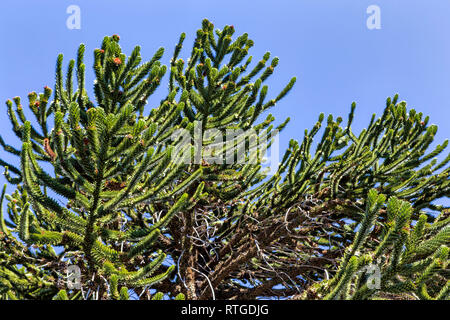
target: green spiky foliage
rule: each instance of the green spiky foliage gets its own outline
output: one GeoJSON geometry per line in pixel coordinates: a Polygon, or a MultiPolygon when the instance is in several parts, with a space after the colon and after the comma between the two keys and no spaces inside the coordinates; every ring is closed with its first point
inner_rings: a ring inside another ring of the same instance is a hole
{"type": "Polygon", "coordinates": [[[65,264],[75,264],[82,270],[84,290],[91,290],[91,297],[110,296],[117,299],[125,296],[124,288],[147,288],[169,276],[175,266],[160,268],[167,255],[154,246],[164,227],[174,215],[194,204],[196,199],[183,192],[201,173],[201,168],[185,179],[179,176],[183,166],[170,161],[173,148],[169,143],[160,143],[176,128],[173,119],[180,116],[180,105],[166,104],[150,116],[143,117],[143,107],[146,100],[159,85],[166,69],[159,61],[164,51],[160,48],[150,61],[141,63],[140,48],[136,47],[128,58],[121,52],[118,36],[104,38],[101,49],[95,50],[94,69],[97,77],[94,87],[96,105],[88,98],[85,87],[84,45],[80,45],[76,62],[71,59],[64,82],[62,70],[63,55],[57,56],[56,79],[54,100],[50,103],[51,89],[47,87],[39,97],[34,93],[29,94],[29,106],[35,117],[36,126],[26,119],[19,98],[15,98],[15,111],[11,101],[7,101],[8,112],[15,132],[22,142],[20,151],[6,146],[5,150],[20,156],[20,169],[8,164],[4,167],[17,175],[13,177],[6,172],[8,182],[18,184],[16,191],[8,199],[7,209],[9,220],[2,219],[2,266],[0,270],[2,295],[19,298],[45,298],[55,295],[59,299],[80,297],[80,290],[57,292],[65,264]],[[160,204],[166,208],[157,216],[142,217],[148,205],[156,206],[160,204]],[[47,162],[54,170],[48,173],[42,166],[47,162]],[[73,84],[74,73],[77,79],[77,89],[73,84]],[[57,254],[53,247],[62,247],[57,254]]]}
{"type": "MultiPolygon", "coordinates": [[[[170,62],[167,95],[147,113],[145,107],[147,98],[161,81],[165,68],[159,62],[161,51],[148,63],[141,64],[137,48],[126,61],[117,43],[119,37],[105,38],[101,50],[96,50],[94,68],[97,78],[94,88],[97,103],[90,102],[84,89],[73,91],[70,80],[64,87],[61,73],[62,58],[58,58],[55,97],[44,112],[50,96],[49,88],[38,100],[36,94],[30,94],[30,107],[34,110],[42,130],[35,129],[21,116],[20,101],[16,99],[16,111],[7,103],[14,130],[24,143],[20,150],[1,142],[5,150],[21,156],[21,170],[3,161],[8,182],[19,185],[7,204],[8,219],[2,221],[1,264],[3,297],[82,299],[85,295],[56,284],[58,266],[68,261],[82,266],[83,283],[101,298],[128,299],[133,292],[142,299],[242,299],[296,297],[323,282],[333,289],[353,272],[357,252],[373,252],[395,223],[398,210],[372,205],[374,188],[390,199],[410,203],[407,223],[427,226],[415,241],[429,241],[437,230],[449,224],[438,200],[449,195],[449,154],[440,163],[436,159],[447,147],[448,141],[428,151],[438,128],[413,109],[408,111],[404,102],[389,98],[381,118],[374,115],[367,127],[358,134],[351,128],[356,107],[353,103],[346,125],[341,117],[328,116],[323,130],[324,114],[310,131],[306,130],[301,144],[292,140],[274,175],[268,175],[261,152],[246,135],[238,135],[231,144],[223,144],[212,132],[252,132],[254,140],[272,143],[274,135],[285,127],[289,119],[276,126],[274,117],[267,112],[292,89],[294,77],[277,96],[269,99],[267,81],[279,62],[268,52],[255,64],[247,53],[254,43],[246,34],[235,37],[233,25],[215,30],[211,22],[204,20],[197,34],[188,60],[180,58],[185,34],[181,35],[170,62]],[[165,255],[170,258],[174,272],[156,270],[165,255]],[[53,191],[63,196],[69,209],[49,198],[53,191]],[[196,141],[182,144],[178,132],[187,132],[196,141]],[[366,232],[361,231],[360,224],[374,228],[369,234],[375,241],[368,241],[366,232]],[[47,161],[55,170],[48,174],[39,164],[47,161]],[[38,281],[33,288],[46,288],[48,295],[31,289],[31,281],[38,281]],[[65,247],[62,253],[48,253],[57,245],[65,247]],[[46,121],[53,117],[53,129],[47,132],[46,121]],[[369,205],[370,215],[362,209],[369,205]]],[[[438,281],[449,276],[434,268],[422,282],[427,288],[420,297],[433,296],[445,287],[438,281]]],[[[391,259],[392,245],[387,243],[379,252],[387,269],[395,261],[396,266],[405,266],[399,245],[391,259]]],[[[81,46],[78,61],[70,63],[66,78],[71,79],[75,65],[79,89],[84,87],[84,69],[81,46]]],[[[412,264],[427,258],[444,260],[445,249],[419,257],[411,254],[412,264]]],[[[377,297],[371,291],[360,294],[345,283],[346,294],[337,297],[377,297]]],[[[420,268],[411,270],[408,276],[418,286],[417,274],[424,275],[420,268]]],[[[382,285],[398,284],[390,275],[382,285]]],[[[448,237],[442,236],[439,246],[448,244],[448,237]]]]}
{"type": "Polygon", "coordinates": [[[415,226],[410,225],[413,208],[410,203],[400,200],[393,195],[385,206],[386,197],[373,189],[369,192],[364,215],[352,244],[348,246],[335,275],[332,279],[323,281],[308,288],[297,298],[310,299],[357,299],[392,299],[413,300],[417,299],[432,300],[448,299],[450,294],[449,289],[450,284],[448,267],[449,259],[450,225],[450,216],[443,214],[438,216],[429,224],[427,215],[421,214],[415,226]],[[386,212],[386,219],[378,229],[375,223],[378,217],[382,212],[386,212]]]}

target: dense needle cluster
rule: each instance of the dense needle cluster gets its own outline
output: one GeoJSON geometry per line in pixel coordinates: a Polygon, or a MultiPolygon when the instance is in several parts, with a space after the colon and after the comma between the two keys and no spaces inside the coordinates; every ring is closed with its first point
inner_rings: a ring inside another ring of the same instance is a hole
{"type": "Polygon", "coordinates": [[[168,68],[160,62],[164,51],[161,47],[148,62],[143,62],[137,46],[128,58],[121,50],[118,35],[104,38],[101,48],[94,51],[94,99],[89,98],[85,86],[84,45],[80,45],[76,60],[70,60],[64,77],[62,54],[57,57],[55,91],[46,86],[42,94],[30,93],[28,106],[35,118],[27,120],[19,96],[5,103],[13,130],[23,143],[18,149],[0,140],[3,150],[19,157],[20,166],[1,161],[7,181],[16,188],[11,195],[6,195],[6,185],[1,196],[0,232],[0,299],[127,299],[131,298],[150,299],[253,299],[265,297],[308,299],[370,299],[374,298],[445,299],[449,297],[448,247],[450,240],[449,213],[437,200],[450,196],[448,154],[440,163],[437,158],[447,146],[448,141],[427,152],[437,130],[426,117],[398,101],[398,96],[388,99],[382,117],[373,116],[366,129],[358,133],[352,130],[355,103],[344,125],[343,118],[321,115],[311,130],[306,130],[301,143],[292,140],[275,173],[268,176],[262,157],[250,147],[249,139],[237,136],[231,144],[218,144],[207,130],[255,132],[257,141],[268,141],[269,147],[274,133],[283,130],[289,119],[274,127],[274,117],[266,112],[290,91],[296,81],[294,77],[277,96],[269,99],[266,79],[272,75],[279,61],[268,52],[255,64],[247,53],[254,43],[245,33],[233,39],[235,30],[232,25],[216,31],[211,22],[204,19],[187,62],[179,57],[185,36],[181,35],[168,68]],[[81,288],[68,288],[65,280],[67,267],[74,265],[81,269],[81,288]],[[167,95],[147,113],[145,107],[155,90],[162,84],[168,88],[167,95]],[[193,143],[181,144],[176,133],[181,131],[201,138],[201,147],[193,143]],[[222,161],[206,161],[201,154],[211,154],[211,149],[223,156],[222,161]],[[371,279],[366,271],[374,265],[380,273],[378,279],[371,279]],[[176,161],[180,153],[187,154],[190,161],[176,161]],[[243,161],[225,162],[230,153],[234,161],[240,156],[243,161]],[[375,289],[368,280],[378,282],[375,289]]]}

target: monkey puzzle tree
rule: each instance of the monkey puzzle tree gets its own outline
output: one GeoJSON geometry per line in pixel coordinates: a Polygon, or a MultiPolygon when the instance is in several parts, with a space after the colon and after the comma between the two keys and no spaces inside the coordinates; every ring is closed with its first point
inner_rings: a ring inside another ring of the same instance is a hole
{"type": "Polygon", "coordinates": [[[449,195],[449,155],[439,163],[435,158],[446,148],[448,141],[427,153],[438,128],[413,109],[407,112],[405,102],[389,98],[381,118],[373,116],[367,128],[357,135],[351,128],[355,107],[353,103],[346,126],[342,126],[343,119],[329,116],[321,137],[313,147],[313,139],[320,131],[324,118],[323,113],[310,132],[306,130],[302,144],[292,140],[275,173],[268,175],[263,155],[276,133],[284,128],[289,118],[276,128],[271,114],[262,121],[258,118],[287,94],[294,84],[294,77],[275,98],[267,99],[268,85],[263,85],[279,62],[267,52],[252,68],[248,50],[254,45],[246,33],[232,40],[235,31],[233,25],[217,31],[209,21],[204,19],[187,62],[179,57],[185,36],[181,35],[170,63],[167,95],[146,114],[147,100],[162,82],[167,69],[159,62],[164,50],[160,48],[149,62],[142,63],[138,47],[127,57],[122,53],[117,35],[104,38],[101,49],[95,50],[94,69],[96,77],[94,88],[95,102],[91,101],[85,88],[84,45],[80,46],[76,61],[70,60],[64,82],[61,54],[57,61],[54,97],[50,102],[52,90],[45,86],[43,94],[29,93],[29,106],[36,119],[32,122],[26,119],[19,97],[6,102],[14,133],[23,141],[20,150],[8,145],[0,138],[4,150],[20,157],[20,168],[1,160],[8,182],[17,186],[12,195],[4,195],[8,217],[0,215],[0,296],[6,299],[128,299],[131,292],[142,299],[178,298],[199,299],[253,299],[267,296],[315,299],[348,298],[363,299],[405,295],[415,298],[448,298],[448,245],[450,240],[448,212],[435,201],[449,195]],[[379,289],[368,288],[362,270],[378,260],[381,274],[379,289]],[[68,265],[77,265],[81,273],[81,288],[68,288],[62,277],[68,265]],[[72,86],[75,72],[78,87],[72,86]]]}
{"type": "Polygon", "coordinates": [[[181,210],[187,210],[195,203],[197,195],[190,196],[182,191],[201,174],[201,168],[181,182],[180,172],[184,168],[171,160],[172,145],[158,143],[175,128],[173,119],[180,116],[181,106],[167,103],[145,119],[142,114],[145,101],[159,85],[167,69],[158,62],[164,51],[160,48],[151,60],[141,65],[140,48],[136,47],[127,61],[118,44],[119,36],[104,38],[101,49],[95,50],[95,70],[97,78],[94,88],[97,107],[87,96],[85,85],[84,45],[80,45],[75,69],[75,60],[70,61],[64,86],[62,70],[62,54],[57,57],[55,99],[49,104],[51,89],[47,87],[39,97],[34,93],[29,94],[29,105],[35,116],[39,127],[35,127],[25,118],[19,98],[15,98],[15,112],[11,101],[7,101],[8,113],[16,134],[22,141],[21,151],[5,145],[5,150],[20,156],[21,164],[20,169],[7,164],[6,176],[9,182],[20,184],[8,201],[9,222],[2,219],[2,262],[6,265],[2,270],[2,288],[9,295],[19,298],[42,298],[54,296],[58,289],[57,274],[61,265],[69,262],[80,267],[83,277],[82,282],[100,298],[106,294],[117,299],[121,285],[120,296],[126,297],[127,287],[136,288],[146,287],[167,277],[174,267],[156,272],[167,256],[152,246],[171,217],[181,210]],[[151,200],[152,206],[161,201],[167,209],[155,223],[147,224],[142,215],[151,200]],[[54,167],[54,175],[48,174],[38,162],[49,162],[54,167]],[[60,195],[66,202],[66,206],[62,206],[50,196],[50,191],[60,195]],[[73,90],[73,75],[75,71],[78,82],[77,91],[73,90]],[[63,250],[57,254],[52,246],[64,246],[63,250]],[[53,119],[53,130],[48,130],[50,115],[53,119]],[[19,239],[12,236],[12,231],[18,231],[19,239]],[[18,176],[13,178],[9,174],[9,170],[18,176]],[[38,269],[36,263],[44,265],[38,269]],[[23,268],[14,267],[19,263],[23,268]]]}

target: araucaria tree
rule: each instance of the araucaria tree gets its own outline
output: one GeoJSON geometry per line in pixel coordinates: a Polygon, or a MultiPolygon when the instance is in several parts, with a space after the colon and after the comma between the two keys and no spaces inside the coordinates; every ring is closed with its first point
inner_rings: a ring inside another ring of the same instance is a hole
{"type": "Polygon", "coordinates": [[[28,106],[35,118],[27,119],[19,96],[5,103],[14,133],[23,143],[17,148],[0,139],[3,150],[18,157],[17,163],[0,162],[5,169],[5,178],[16,189],[9,195],[1,193],[0,238],[0,299],[254,299],[266,297],[304,299],[449,299],[448,247],[450,240],[449,213],[438,201],[449,196],[449,155],[442,157],[447,141],[428,152],[437,130],[425,117],[394,97],[389,98],[381,118],[373,115],[366,129],[358,133],[351,129],[356,104],[351,107],[347,122],[329,115],[324,123],[324,114],[299,143],[293,139],[273,173],[268,171],[263,152],[289,121],[274,127],[274,117],[266,112],[290,91],[295,81],[294,77],[277,96],[269,99],[266,81],[279,62],[267,52],[256,64],[247,54],[253,43],[246,34],[233,38],[233,25],[215,31],[213,24],[204,20],[195,40],[190,57],[185,61],[179,57],[185,35],[181,35],[168,68],[159,61],[165,51],[160,48],[148,62],[142,62],[139,46],[127,57],[119,47],[119,36],[105,37],[100,49],[94,51],[94,69],[96,77],[90,99],[85,82],[84,45],[80,45],[76,60],[70,60],[64,73],[62,54],[57,57],[55,90],[45,87],[43,93],[30,92],[28,106]],[[152,100],[149,108],[145,108],[151,96],[162,83],[168,94],[157,104],[152,100]]]}

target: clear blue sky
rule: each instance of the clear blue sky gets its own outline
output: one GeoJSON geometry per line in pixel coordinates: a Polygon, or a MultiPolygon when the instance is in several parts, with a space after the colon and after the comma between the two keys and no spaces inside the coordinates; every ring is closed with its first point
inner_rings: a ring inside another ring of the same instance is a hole
{"type": "MultiPolygon", "coordinates": [[[[130,53],[134,45],[141,45],[143,56],[149,59],[160,45],[167,49],[163,61],[167,63],[180,33],[185,31],[188,36],[181,56],[186,57],[190,52],[192,40],[203,18],[208,18],[218,27],[228,24],[234,25],[238,35],[246,31],[256,43],[250,53],[258,60],[267,49],[280,58],[280,64],[270,81],[270,92],[274,95],[295,75],[298,80],[293,91],[271,111],[279,121],[289,116],[292,120],[282,134],[281,142],[283,150],[290,138],[302,139],[304,129],[313,126],[320,111],[346,117],[352,100],[358,103],[355,125],[360,128],[365,127],[373,112],[381,113],[387,97],[399,92],[401,100],[406,100],[410,106],[431,116],[431,122],[439,125],[438,142],[450,137],[450,129],[447,124],[450,117],[450,1],[444,0],[338,0],[260,0],[256,1],[244,0],[211,1],[203,0],[168,1],[106,0],[85,1],[45,0],[37,1],[1,0],[0,5],[0,34],[2,46],[0,52],[0,103],[15,96],[21,96],[24,102],[29,91],[41,92],[45,85],[54,86],[54,69],[57,53],[64,53],[66,66],[69,58],[75,58],[78,45],[84,42],[87,46],[88,87],[93,83],[92,51],[99,46],[104,35],[120,34],[123,51],[130,53]],[[67,7],[74,4],[81,7],[81,30],[70,30],[66,27],[67,7]],[[366,26],[368,5],[378,5],[381,9],[381,30],[369,30],[366,26]]],[[[5,140],[17,146],[18,140],[12,137],[5,110],[0,113],[1,133],[5,140]]],[[[159,102],[159,99],[150,99],[150,104],[159,102]]],[[[11,159],[1,150],[2,158],[11,159]]]]}

